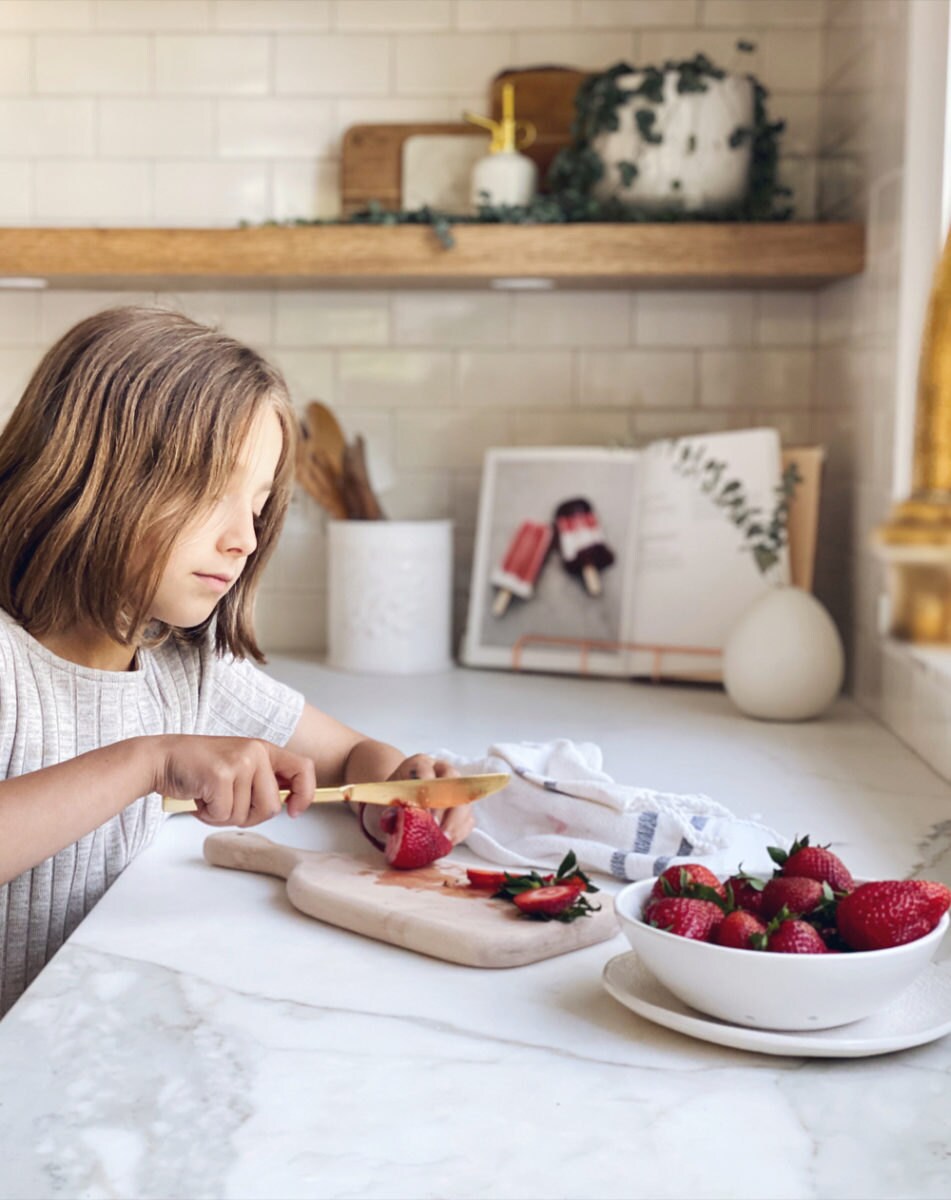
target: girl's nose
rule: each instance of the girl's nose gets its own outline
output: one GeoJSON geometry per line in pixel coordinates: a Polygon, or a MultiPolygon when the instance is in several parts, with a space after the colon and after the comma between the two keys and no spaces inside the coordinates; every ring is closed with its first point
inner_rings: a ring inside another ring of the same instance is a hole
{"type": "Polygon", "coordinates": [[[250,509],[245,513],[234,512],[222,534],[222,543],[221,548],[227,552],[248,556],[256,549],[257,543],[254,516],[250,509]]]}

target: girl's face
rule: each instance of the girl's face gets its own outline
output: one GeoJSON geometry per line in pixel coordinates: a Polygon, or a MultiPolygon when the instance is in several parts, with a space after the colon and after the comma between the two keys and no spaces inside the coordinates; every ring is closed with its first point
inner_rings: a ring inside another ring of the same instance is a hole
{"type": "Polygon", "coordinates": [[[199,625],[208,618],[223,595],[233,587],[257,545],[255,526],[271,490],[283,445],[283,432],[277,416],[270,406],[266,406],[251,427],[225,495],[209,510],[183,529],[174,546],[153,601],[151,617],[174,627],[189,628],[199,625]]]}

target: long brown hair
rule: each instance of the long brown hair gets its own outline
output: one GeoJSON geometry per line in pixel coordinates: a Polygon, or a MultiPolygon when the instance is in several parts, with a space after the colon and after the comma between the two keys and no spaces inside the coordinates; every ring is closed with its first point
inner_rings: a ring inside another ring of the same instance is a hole
{"type": "Polygon", "coordinates": [[[62,632],[77,626],[97,628],[123,645],[157,644],[171,634],[190,641],[202,638],[215,618],[217,651],[264,660],[253,631],[253,601],[261,573],[280,531],[291,496],[297,423],[282,374],[250,348],[179,313],[159,308],[120,306],[81,320],[44,355],[0,438],[0,605],[31,633],[62,632]],[[149,619],[149,609],[175,541],[182,529],[224,492],[248,431],[265,405],[272,405],[283,427],[284,444],[272,491],[256,524],[257,546],[237,582],[202,626],[177,631],[149,619]]]}

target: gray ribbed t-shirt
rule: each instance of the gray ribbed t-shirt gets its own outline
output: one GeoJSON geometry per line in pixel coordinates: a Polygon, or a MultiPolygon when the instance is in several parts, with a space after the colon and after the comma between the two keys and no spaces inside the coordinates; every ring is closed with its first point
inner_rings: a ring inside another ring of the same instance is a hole
{"type": "MultiPolygon", "coordinates": [[[[68,760],[93,749],[137,736],[175,733],[259,737],[284,746],[296,728],[304,703],[302,695],[269,677],[248,662],[216,655],[210,642],[185,646],[170,641],[154,651],[139,651],[134,671],[122,672],[95,670],[59,658],[30,636],[0,608],[0,779],[15,777],[68,760]]],[[[164,821],[160,797],[154,793],[134,801],[99,828],[0,888],[0,1016],[9,1008],[134,857],[149,844],[164,821]]]]}

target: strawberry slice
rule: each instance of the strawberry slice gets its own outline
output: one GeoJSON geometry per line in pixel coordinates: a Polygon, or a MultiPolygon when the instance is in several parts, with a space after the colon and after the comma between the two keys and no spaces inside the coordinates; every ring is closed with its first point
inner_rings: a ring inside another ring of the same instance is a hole
{"type": "Polygon", "coordinates": [[[453,844],[428,811],[398,802],[384,809],[379,825],[386,836],[384,852],[389,865],[397,869],[415,869],[426,866],[452,851],[453,844]]]}
{"type": "Polygon", "coordinates": [[[506,872],[472,868],[467,868],[466,873],[470,886],[479,890],[498,891],[506,882],[506,872]]]}
{"type": "Polygon", "coordinates": [[[514,903],[523,912],[533,916],[552,917],[562,913],[578,900],[579,890],[573,885],[555,885],[532,889],[514,896],[514,903]]]}

